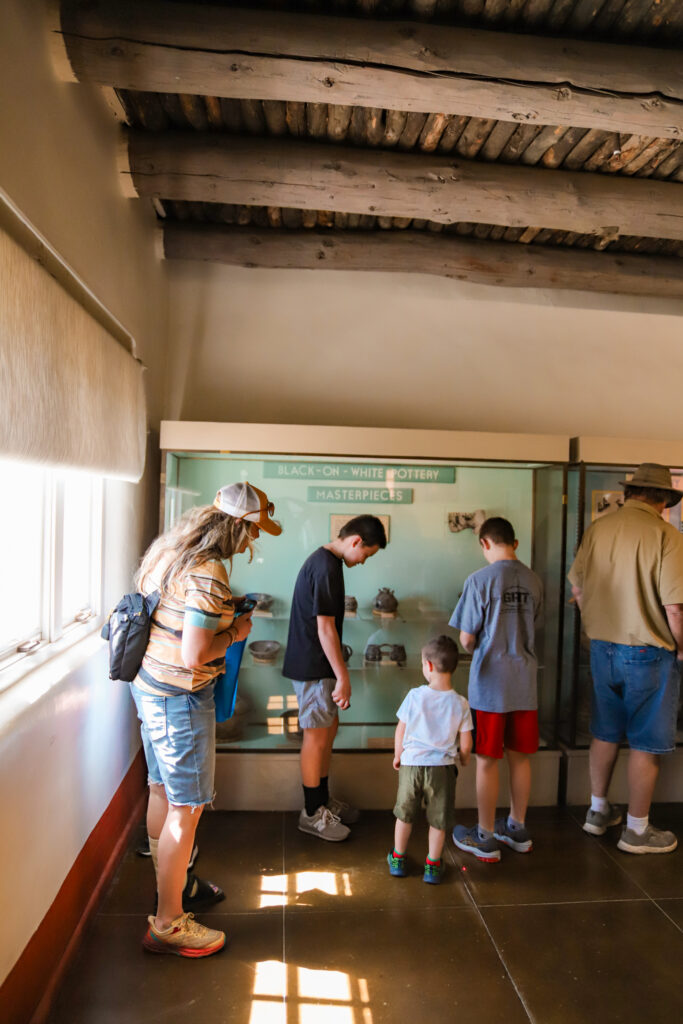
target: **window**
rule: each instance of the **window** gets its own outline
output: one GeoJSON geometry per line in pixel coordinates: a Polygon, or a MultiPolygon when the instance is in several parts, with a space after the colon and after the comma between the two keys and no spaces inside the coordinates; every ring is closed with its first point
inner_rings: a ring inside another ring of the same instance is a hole
{"type": "Polygon", "coordinates": [[[0,466],[2,497],[0,504],[0,535],[2,542],[0,581],[0,669],[46,645],[60,640],[79,624],[98,614],[100,604],[101,566],[102,480],[88,473],[56,471],[2,459],[0,466]]]}

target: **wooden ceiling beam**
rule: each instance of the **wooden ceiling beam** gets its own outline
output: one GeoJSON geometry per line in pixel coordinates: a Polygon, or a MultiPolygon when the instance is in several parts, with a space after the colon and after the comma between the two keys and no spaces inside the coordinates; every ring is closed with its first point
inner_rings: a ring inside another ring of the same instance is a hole
{"type": "Polygon", "coordinates": [[[620,294],[660,296],[670,298],[683,297],[682,261],[671,258],[557,249],[464,239],[457,237],[414,232],[325,232],[240,228],[224,226],[168,222],[163,227],[163,252],[167,259],[201,260],[251,268],[264,268],[421,273],[498,286],[569,289],[620,294]]]}
{"type": "Polygon", "coordinates": [[[463,115],[548,125],[565,125],[668,138],[683,138],[683,62],[679,51],[531,36],[419,23],[358,19],[147,0],[61,0],[61,25],[58,31],[75,79],[125,89],[252,99],[302,101],[463,115]]]}
{"type": "Polygon", "coordinates": [[[425,219],[443,223],[465,221],[521,227],[531,224],[583,233],[644,235],[658,238],[683,239],[683,188],[666,182],[469,161],[443,156],[360,149],[285,139],[266,139],[191,132],[156,133],[132,131],[122,152],[120,168],[127,192],[149,198],[280,207],[425,219]]]}

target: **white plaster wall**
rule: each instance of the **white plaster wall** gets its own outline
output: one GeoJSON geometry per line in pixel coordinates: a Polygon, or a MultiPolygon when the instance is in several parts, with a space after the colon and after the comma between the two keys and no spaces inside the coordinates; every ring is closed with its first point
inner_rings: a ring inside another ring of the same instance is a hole
{"type": "MultiPolygon", "coordinates": [[[[105,488],[104,560],[104,607],[108,609],[129,585],[133,566],[156,529],[158,510],[158,473],[157,430],[163,404],[167,299],[164,269],[154,255],[153,215],[149,206],[130,202],[119,194],[116,170],[116,152],[119,130],[99,91],[55,81],[46,45],[45,4],[40,0],[4,0],[0,6],[0,187],[136,339],[138,353],[146,365],[150,436],[147,471],[140,485],[108,481],[105,488]]],[[[115,794],[140,744],[127,687],[108,681],[103,643],[96,634],[0,694],[0,802],[6,819],[0,834],[0,904],[4,911],[0,940],[0,984],[11,969],[50,906],[84,844],[115,794]]]]}
{"type": "Polygon", "coordinates": [[[250,270],[217,265],[169,261],[173,363],[167,416],[176,419],[374,426],[663,438],[682,436],[678,410],[683,379],[683,303],[571,293],[490,288],[421,275],[250,270]]]}

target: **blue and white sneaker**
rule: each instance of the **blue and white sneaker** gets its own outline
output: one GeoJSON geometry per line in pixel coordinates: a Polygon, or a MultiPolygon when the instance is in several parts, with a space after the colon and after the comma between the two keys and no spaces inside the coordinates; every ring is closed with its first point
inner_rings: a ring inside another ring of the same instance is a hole
{"type": "Polygon", "coordinates": [[[456,825],[452,834],[453,841],[456,847],[465,852],[471,853],[480,860],[486,863],[495,863],[500,861],[501,857],[500,849],[496,838],[484,839],[480,838],[477,824],[469,829],[462,825],[456,825]]]}
{"type": "Polygon", "coordinates": [[[517,852],[522,853],[529,853],[533,848],[533,843],[528,831],[525,827],[514,829],[510,827],[506,818],[500,818],[495,821],[494,828],[494,835],[495,839],[507,845],[517,852]]]}

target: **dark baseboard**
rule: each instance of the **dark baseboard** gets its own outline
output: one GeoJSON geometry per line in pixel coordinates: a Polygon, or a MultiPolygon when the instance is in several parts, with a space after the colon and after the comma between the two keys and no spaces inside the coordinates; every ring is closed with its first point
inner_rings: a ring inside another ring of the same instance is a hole
{"type": "Polygon", "coordinates": [[[126,848],[132,829],[136,826],[143,808],[146,795],[146,771],[143,753],[139,751],[106,810],[88,838],[62,885],[52,905],[0,989],[3,1024],[45,1024],[54,996],[75,953],[90,919],[96,911],[126,848]]]}

